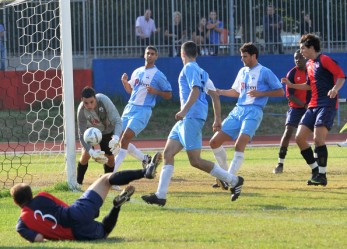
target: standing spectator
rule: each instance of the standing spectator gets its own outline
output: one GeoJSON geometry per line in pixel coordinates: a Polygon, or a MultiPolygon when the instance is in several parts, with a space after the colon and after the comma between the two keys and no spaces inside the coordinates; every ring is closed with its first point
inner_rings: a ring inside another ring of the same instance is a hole
{"type": "Polygon", "coordinates": [[[0,23],[0,71],[4,71],[5,69],[5,38],[5,30],[4,25],[0,23]]]}
{"type": "MultiPolygon", "coordinates": [[[[297,128],[301,118],[306,111],[308,102],[309,102],[311,95],[311,91],[295,90],[296,89],[286,87],[286,96],[288,100],[289,109],[287,112],[287,116],[285,126],[285,130],[282,137],[280,144],[279,156],[278,160],[278,164],[273,171],[274,174],[278,174],[283,172],[283,166],[284,162],[287,152],[290,140],[295,129],[297,128]]],[[[294,61],[296,66],[290,70],[287,74],[287,79],[295,84],[302,84],[306,82],[306,60],[298,49],[294,54],[294,61]]]]}
{"type": "MultiPolygon", "coordinates": [[[[263,114],[263,109],[267,102],[269,97],[280,97],[284,95],[282,86],[279,80],[271,70],[258,63],[258,48],[252,43],[245,43],[240,49],[241,57],[244,67],[240,69],[231,89],[217,90],[218,95],[238,98],[237,105],[229,114],[227,118],[223,121],[221,130],[216,132],[209,142],[217,161],[225,170],[228,166],[226,152],[222,144],[229,140],[235,140],[235,151],[233,159],[228,170],[229,174],[236,175],[244,160],[244,153],[246,146],[254,135],[262,120],[263,114]]],[[[229,185],[217,179],[217,184],[224,189],[227,190],[229,185]]]]}
{"type": "MultiPolygon", "coordinates": [[[[148,203],[163,206],[166,204],[166,197],[173,173],[174,169],[174,156],[183,149],[185,149],[189,159],[191,166],[201,170],[217,178],[227,182],[232,185],[231,192],[231,201],[235,201],[240,196],[244,178],[230,174],[219,166],[209,161],[205,160],[200,157],[202,144],[202,129],[207,118],[208,104],[206,98],[206,92],[210,89],[205,87],[210,80],[207,72],[200,68],[196,61],[197,53],[197,45],[191,41],[187,41],[182,45],[181,56],[184,65],[179,76],[178,81],[180,92],[180,98],[181,106],[180,111],[175,114],[176,123],[171,130],[166,143],[164,151],[164,165],[162,169],[158,186],[156,193],[142,196],[143,200],[148,203]]],[[[220,106],[219,99],[215,91],[210,91],[214,108],[220,106]]],[[[217,128],[220,121],[216,116],[217,120],[217,128]]],[[[217,112],[217,117],[221,114],[217,112]]]]}
{"type": "Polygon", "coordinates": [[[169,57],[180,56],[180,50],[182,42],[186,39],[187,31],[182,26],[181,17],[182,19],[181,13],[177,11],[176,10],[173,14],[173,23],[169,26],[166,29],[164,34],[165,38],[165,42],[169,45],[169,57]]]}
{"type": "Polygon", "coordinates": [[[344,84],[346,76],[339,65],[327,55],[321,54],[320,39],[312,33],[301,36],[300,43],[300,49],[302,54],[308,61],[306,65],[307,69],[307,82],[304,84],[294,84],[286,78],[282,78],[282,82],[290,88],[305,90],[312,90],[312,95],[307,110],[301,120],[296,135],[296,142],[300,150],[303,157],[312,170],[312,178],[306,183],[309,185],[318,185],[327,186],[327,181],[326,172],[328,157],[328,150],[325,141],[329,131],[332,128],[338,105],[338,92],[344,84]],[[309,136],[313,134],[315,148],[313,154],[313,151],[308,141],[309,136]],[[317,160],[313,157],[315,152],[317,160]]]}
{"type": "Polygon", "coordinates": [[[280,54],[283,54],[283,47],[281,37],[281,31],[283,27],[283,24],[281,16],[275,13],[274,7],[272,5],[268,5],[267,9],[267,13],[263,18],[263,29],[266,47],[267,51],[271,54],[273,54],[275,50],[275,46],[277,48],[280,54]]]}
{"type": "MultiPolygon", "coordinates": [[[[94,220],[99,216],[101,208],[112,185],[125,185],[132,181],[144,178],[153,179],[155,175],[156,169],[160,161],[158,163],[149,165],[146,169],[132,170],[127,170],[111,174],[109,173],[101,176],[84,192],[82,196],[71,205],[69,205],[52,195],[46,192],[40,192],[34,197],[30,186],[24,183],[20,183],[15,185],[11,188],[10,192],[15,204],[21,208],[21,214],[16,227],[18,233],[25,239],[31,242],[43,242],[47,240],[94,240],[107,238],[116,225],[118,218],[121,206],[128,201],[129,201],[135,190],[134,186],[129,185],[124,189],[122,193],[113,199],[113,206],[108,214],[103,218],[101,222],[94,220]]],[[[161,157],[160,153],[156,154],[161,157]]]]}
{"type": "Polygon", "coordinates": [[[197,30],[192,33],[192,39],[198,46],[199,51],[199,55],[208,55],[209,53],[208,49],[205,45],[209,44],[209,35],[210,31],[207,28],[207,21],[205,17],[202,17],[199,21],[199,22],[196,29],[197,30]]]}
{"type": "Polygon", "coordinates": [[[82,184],[86,172],[88,167],[88,162],[91,157],[99,163],[103,164],[104,169],[104,173],[113,172],[114,162],[114,156],[118,153],[119,147],[119,139],[122,129],[121,119],[117,109],[109,98],[105,95],[100,93],[96,94],[94,89],[90,87],[85,87],[81,93],[81,102],[78,107],[77,114],[77,119],[79,139],[82,146],[82,151],[77,168],[77,183],[82,184]],[[97,127],[102,133],[102,139],[100,143],[100,150],[96,150],[90,145],[85,142],[83,138],[84,131],[91,127],[97,127]]]}
{"type": "Polygon", "coordinates": [[[209,15],[209,20],[207,26],[208,31],[209,29],[209,40],[210,44],[212,44],[210,51],[210,55],[218,55],[218,46],[219,48],[221,34],[223,30],[223,22],[219,20],[217,20],[217,15],[216,11],[212,10],[209,15]]]}
{"type": "Polygon", "coordinates": [[[158,52],[156,47],[148,46],[145,51],[144,60],[145,58],[145,65],[134,70],[131,76],[130,80],[128,80],[128,76],[125,72],[120,78],[127,93],[131,94],[129,101],[123,112],[122,117],[123,130],[120,141],[120,150],[115,159],[114,172],[116,172],[128,153],[143,163],[144,169],[151,160],[150,155],[145,155],[130,141],[137,135],[147,126],[152,113],[152,109],[156,103],[156,97],[159,96],[165,99],[171,99],[172,95],[172,88],[166,77],[155,65],[155,63],[158,58],[158,52]]]}
{"type": "Polygon", "coordinates": [[[139,45],[140,43],[142,53],[141,53],[140,57],[143,57],[146,47],[150,45],[151,43],[151,35],[156,32],[160,31],[159,27],[158,30],[155,25],[154,20],[151,18],[152,12],[150,9],[146,9],[144,15],[145,16],[141,16],[137,17],[136,22],[136,35],[139,45]]]}
{"type": "Polygon", "coordinates": [[[300,31],[301,35],[303,35],[311,32],[311,22],[310,15],[308,12],[307,15],[304,11],[301,13],[300,28],[301,28],[300,31]]]}

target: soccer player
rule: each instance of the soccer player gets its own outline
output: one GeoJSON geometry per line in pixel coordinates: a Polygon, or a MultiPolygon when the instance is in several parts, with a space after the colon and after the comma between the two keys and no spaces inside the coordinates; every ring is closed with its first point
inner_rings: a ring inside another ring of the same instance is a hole
{"type": "Polygon", "coordinates": [[[116,108],[110,99],[105,95],[100,93],[96,94],[94,89],[90,87],[85,87],[81,93],[81,102],[79,105],[77,112],[77,120],[79,137],[82,147],[82,152],[77,169],[77,183],[82,184],[86,172],[88,167],[88,162],[91,157],[99,163],[103,164],[104,169],[104,173],[108,173],[113,172],[114,162],[114,155],[118,154],[119,146],[119,139],[122,129],[122,125],[120,116],[116,108]],[[97,127],[103,134],[100,144],[100,150],[96,150],[90,145],[85,142],[83,138],[84,132],[90,127],[97,127]]]}
{"type": "Polygon", "coordinates": [[[333,124],[334,119],[338,105],[338,92],[344,84],[346,76],[339,65],[327,55],[321,54],[320,40],[316,35],[308,33],[302,36],[300,40],[300,50],[302,54],[308,61],[306,65],[307,69],[307,82],[304,84],[293,84],[287,77],[280,80],[290,88],[305,90],[312,90],[312,95],[307,110],[301,120],[296,135],[296,142],[300,150],[303,157],[312,170],[312,178],[306,183],[309,185],[318,185],[327,186],[327,180],[326,173],[328,154],[327,147],[325,143],[326,137],[333,124]],[[316,161],[313,151],[307,140],[313,132],[314,143],[315,147],[314,151],[318,157],[316,161]]]}
{"type": "MultiPolygon", "coordinates": [[[[269,97],[279,97],[284,95],[284,91],[279,80],[271,70],[258,63],[258,48],[252,43],[245,43],[240,49],[241,57],[244,67],[240,69],[231,89],[222,90],[217,90],[219,95],[238,98],[237,104],[234,109],[230,112],[227,118],[223,121],[221,131],[216,132],[209,142],[217,162],[226,170],[228,166],[226,152],[223,146],[224,141],[232,140],[236,140],[234,157],[228,170],[230,174],[236,175],[244,160],[244,153],[246,146],[254,135],[261,122],[263,115],[263,109],[267,102],[269,97]]],[[[217,184],[224,189],[227,190],[229,186],[217,179],[217,184]]]]}
{"type": "MultiPolygon", "coordinates": [[[[273,171],[274,174],[279,174],[283,172],[284,161],[286,156],[290,140],[295,129],[297,128],[301,118],[306,111],[308,103],[311,97],[311,91],[295,90],[296,89],[286,87],[286,94],[288,101],[289,109],[287,112],[287,116],[285,126],[285,130],[281,139],[279,153],[278,164],[273,171]]],[[[302,55],[298,49],[294,54],[294,61],[296,66],[290,70],[287,74],[288,79],[295,84],[302,84],[306,82],[306,59],[302,55]]]]}
{"type": "Polygon", "coordinates": [[[99,178],[84,192],[82,196],[69,206],[65,202],[46,192],[40,192],[34,198],[30,186],[24,183],[17,184],[11,188],[10,192],[15,202],[21,209],[21,214],[16,227],[17,232],[24,238],[31,242],[42,242],[46,240],[93,240],[106,238],[116,225],[121,205],[128,201],[135,190],[134,186],[129,185],[123,190],[121,194],[115,197],[113,201],[113,206],[110,211],[101,222],[95,220],[99,215],[101,207],[110,189],[111,185],[125,185],[132,181],[137,180],[142,178],[153,179],[155,175],[156,169],[161,160],[161,153],[155,154],[156,162],[149,164],[146,169],[133,170],[129,170],[113,173],[104,174],[99,178]]]}
{"type": "MultiPolygon", "coordinates": [[[[232,185],[231,192],[231,201],[235,201],[240,196],[244,179],[241,177],[230,174],[219,166],[209,161],[205,160],[200,157],[202,144],[202,129],[207,118],[208,104],[206,100],[205,85],[209,80],[208,73],[199,67],[196,60],[198,50],[196,43],[189,41],[183,44],[181,48],[181,57],[184,65],[179,76],[178,81],[180,92],[180,98],[181,106],[180,111],[175,114],[176,123],[171,130],[164,149],[164,165],[162,169],[158,186],[156,193],[142,196],[143,200],[148,203],[163,206],[166,204],[166,197],[174,169],[174,156],[184,148],[186,150],[191,166],[201,170],[215,177],[227,182],[232,185]]],[[[216,92],[211,90],[212,101],[219,101],[219,98],[215,98],[216,92]]],[[[215,117],[216,128],[218,125],[218,118],[215,117]]],[[[214,109],[219,103],[214,103],[214,109]]]]}
{"type": "Polygon", "coordinates": [[[152,109],[156,103],[156,96],[159,96],[165,99],[171,99],[172,95],[172,88],[165,75],[155,66],[155,62],[158,58],[158,52],[155,46],[148,46],[145,51],[144,57],[145,61],[145,65],[134,70],[129,81],[126,72],[122,75],[121,80],[127,93],[131,93],[129,101],[123,112],[122,117],[123,130],[120,141],[120,149],[118,154],[115,159],[114,170],[112,171],[116,172],[128,153],[142,162],[144,167],[149,163],[151,159],[150,156],[144,154],[131,143],[131,140],[141,132],[147,125],[152,113],[152,109]]]}

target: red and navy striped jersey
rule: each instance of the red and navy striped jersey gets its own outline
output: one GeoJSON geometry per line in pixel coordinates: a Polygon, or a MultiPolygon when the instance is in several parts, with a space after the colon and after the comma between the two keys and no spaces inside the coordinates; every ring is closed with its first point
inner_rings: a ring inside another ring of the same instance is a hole
{"type": "Polygon", "coordinates": [[[326,55],[321,54],[314,60],[310,59],[307,63],[307,74],[308,79],[307,82],[311,87],[312,95],[311,100],[308,107],[318,107],[329,106],[337,108],[338,106],[338,96],[331,98],[327,95],[329,91],[333,88],[336,83],[337,78],[344,78],[346,77],[340,66],[332,59],[326,55]]]}
{"type": "Polygon", "coordinates": [[[67,209],[68,205],[62,201],[46,192],[41,192],[32,199],[30,203],[22,208],[20,217],[17,224],[17,231],[21,236],[29,241],[33,242],[37,234],[40,233],[47,239],[52,240],[75,240],[74,236],[70,227],[67,209]]]}
{"type": "MultiPolygon", "coordinates": [[[[287,79],[288,79],[294,84],[301,84],[306,83],[307,80],[306,75],[307,77],[306,72],[305,70],[301,70],[296,66],[290,70],[287,74],[287,79]]],[[[293,96],[297,98],[302,102],[306,104],[308,104],[310,100],[311,96],[311,91],[301,90],[290,88],[289,89],[287,85],[286,88],[286,97],[293,96]]],[[[288,99],[288,105],[293,108],[303,108],[303,106],[299,105],[296,103],[288,99]]]]}

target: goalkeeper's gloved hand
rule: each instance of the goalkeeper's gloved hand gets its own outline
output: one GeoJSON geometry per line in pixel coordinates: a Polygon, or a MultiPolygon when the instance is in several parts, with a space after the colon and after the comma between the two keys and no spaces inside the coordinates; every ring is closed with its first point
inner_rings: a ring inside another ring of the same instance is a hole
{"type": "Polygon", "coordinates": [[[108,162],[108,158],[105,156],[105,152],[100,150],[98,150],[90,149],[88,152],[93,159],[97,162],[103,164],[107,163],[108,162]]]}
{"type": "Polygon", "coordinates": [[[116,156],[119,152],[120,148],[119,141],[119,137],[117,135],[113,135],[111,140],[109,142],[109,147],[112,153],[112,154],[116,156]]]}

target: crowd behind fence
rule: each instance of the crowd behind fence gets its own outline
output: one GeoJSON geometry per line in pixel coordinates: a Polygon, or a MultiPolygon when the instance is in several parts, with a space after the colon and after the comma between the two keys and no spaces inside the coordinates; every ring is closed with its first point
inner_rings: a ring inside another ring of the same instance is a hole
{"type": "MultiPolygon", "coordinates": [[[[71,0],[73,57],[85,61],[89,61],[94,58],[115,57],[141,57],[143,53],[143,47],[148,44],[157,46],[162,57],[168,56],[173,57],[179,55],[179,45],[186,40],[195,40],[200,46],[200,55],[238,55],[238,48],[245,42],[253,41],[257,44],[262,54],[272,54],[291,53],[298,48],[298,41],[303,33],[310,32],[316,33],[321,39],[324,52],[347,52],[347,0],[290,0],[286,1],[276,0],[271,1],[263,0],[138,0],[131,1],[124,0],[71,0]],[[145,20],[145,16],[150,16],[152,24],[145,20]],[[142,30],[138,27],[142,25],[142,30]]],[[[28,22],[27,31],[33,30],[30,45],[24,48],[20,46],[21,40],[21,35],[18,29],[18,13],[3,3],[0,7],[0,22],[5,28],[3,40],[3,46],[6,51],[8,64],[13,59],[24,53],[32,55],[39,50],[45,51],[45,47],[49,42],[51,48],[56,46],[57,50],[53,49],[52,53],[59,53],[60,42],[59,35],[60,30],[49,29],[51,23],[28,19],[23,21],[28,22]]],[[[58,9],[47,14],[58,16],[49,22],[59,22],[59,11],[58,9]]],[[[40,12],[39,8],[28,8],[27,11],[40,12]]],[[[35,0],[26,2],[29,7],[35,0]]]]}

